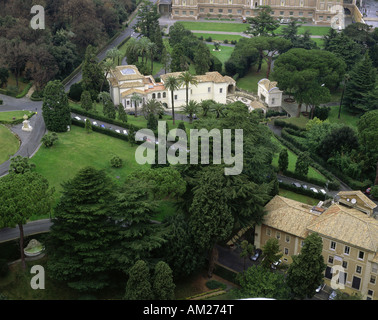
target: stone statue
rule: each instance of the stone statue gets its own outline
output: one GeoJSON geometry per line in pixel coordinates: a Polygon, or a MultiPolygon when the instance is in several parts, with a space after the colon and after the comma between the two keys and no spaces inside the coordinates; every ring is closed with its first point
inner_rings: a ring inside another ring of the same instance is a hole
{"type": "Polygon", "coordinates": [[[28,120],[28,116],[26,115],[24,115],[23,118],[24,119],[23,124],[22,130],[24,131],[31,132],[33,128],[32,127],[31,125],[30,127],[30,121],[28,120]]]}

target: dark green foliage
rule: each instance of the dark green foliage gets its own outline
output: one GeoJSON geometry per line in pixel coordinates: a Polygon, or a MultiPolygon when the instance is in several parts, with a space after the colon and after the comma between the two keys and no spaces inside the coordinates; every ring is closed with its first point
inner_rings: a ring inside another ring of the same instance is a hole
{"type": "Polygon", "coordinates": [[[372,187],[371,190],[371,195],[374,199],[378,200],[378,185],[376,185],[372,187]]]}
{"type": "Polygon", "coordinates": [[[153,131],[157,130],[158,124],[158,120],[154,114],[153,113],[149,113],[147,121],[147,128],[153,130],[153,131]]]}
{"type": "Polygon", "coordinates": [[[318,118],[319,119],[323,121],[327,119],[330,111],[330,107],[325,106],[321,107],[320,106],[316,106],[314,110],[314,112],[313,116],[318,118]]]}
{"type": "Polygon", "coordinates": [[[273,263],[279,260],[282,256],[282,255],[277,238],[269,238],[265,244],[262,249],[263,252],[262,257],[262,261],[261,266],[266,269],[270,270],[272,263],[273,263]]]}
{"type": "Polygon", "coordinates": [[[126,292],[124,298],[124,299],[129,300],[153,300],[153,294],[151,284],[151,282],[148,265],[142,260],[138,260],[129,271],[129,278],[127,282],[126,288],[126,292]]]}
{"type": "Polygon", "coordinates": [[[53,146],[58,139],[58,137],[56,133],[54,131],[53,133],[49,133],[44,136],[41,140],[45,147],[49,148],[53,146]]]}
{"type": "Polygon", "coordinates": [[[124,123],[128,122],[127,121],[127,114],[125,110],[123,105],[121,104],[119,104],[118,107],[118,119],[124,123]]]}
{"type": "Polygon", "coordinates": [[[301,299],[314,297],[315,293],[315,289],[322,283],[326,266],[322,253],[323,246],[322,239],[318,234],[312,233],[305,239],[304,244],[299,255],[293,257],[293,262],[291,263],[287,273],[287,283],[296,298],[301,299]]]}
{"type": "Polygon", "coordinates": [[[307,152],[301,152],[298,156],[295,167],[295,173],[299,175],[300,176],[307,176],[310,163],[309,157],[309,153],[307,152]]]}
{"type": "Polygon", "coordinates": [[[346,85],[344,99],[344,104],[350,112],[355,113],[360,113],[374,109],[373,99],[377,98],[371,95],[371,94],[375,88],[376,78],[376,72],[371,60],[368,54],[365,54],[364,58],[358,63],[354,66],[350,73],[350,79],[346,85]]]}
{"type": "Polygon", "coordinates": [[[280,151],[278,163],[279,170],[283,172],[287,170],[289,162],[288,153],[287,149],[285,148],[280,151]]]}
{"type": "Polygon", "coordinates": [[[67,132],[67,126],[71,124],[71,115],[67,96],[64,90],[64,88],[61,82],[57,80],[54,81],[50,81],[46,86],[44,90],[44,93],[42,109],[42,115],[44,119],[46,126],[47,130],[55,132],[67,132]]]}
{"type": "Polygon", "coordinates": [[[93,103],[90,92],[88,91],[83,91],[81,95],[80,102],[81,102],[81,106],[84,110],[89,111],[93,108],[93,103]]]}
{"type": "Polygon", "coordinates": [[[210,57],[211,55],[209,49],[203,42],[199,42],[194,54],[194,59],[195,69],[197,74],[200,75],[204,74],[210,70],[211,63],[211,59],[210,57]]]}
{"type": "Polygon", "coordinates": [[[16,157],[11,158],[10,163],[10,167],[9,172],[12,173],[19,174],[23,174],[27,172],[30,172],[34,167],[35,169],[35,164],[29,162],[29,158],[20,156],[21,155],[17,155],[16,157]]]}
{"type": "Polygon", "coordinates": [[[6,85],[8,81],[9,73],[8,69],[4,68],[5,67],[0,67],[0,88],[1,88],[6,85]]]}
{"type": "Polygon", "coordinates": [[[89,119],[86,119],[85,122],[85,129],[87,133],[90,133],[92,130],[92,125],[89,119]]]}
{"type": "Polygon", "coordinates": [[[76,101],[80,101],[82,93],[83,93],[82,82],[77,82],[79,83],[75,83],[70,86],[70,89],[68,93],[68,96],[71,100],[76,101]]]}
{"type": "Polygon", "coordinates": [[[227,288],[227,285],[224,284],[216,280],[210,280],[206,282],[206,286],[210,289],[212,290],[220,288],[224,290],[227,288]]]}
{"type": "Polygon", "coordinates": [[[174,295],[175,285],[173,281],[173,276],[172,271],[168,264],[160,260],[156,265],[154,274],[153,283],[153,288],[154,298],[158,300],[174,300],[174,295]]]}
{"type": "Polygon", "coordinates": [[[55,209],[55,216],[47,247],[49,253],[48,268],[50,276],[57,280],[63,281],[70,287],[80,291],[94,291],[102,289],[109,285],[108,272],[114,268],[114,259],[112,259],[112,248],[117,240],[117,227],[111,220],[115,195],[115,186],[106,174],[91,167],[87,167],[82,169],[71,179],[62,184],[63,189],[61,197],[55,209]]]}
{"type": "Polygon", "coordinates": [[[112,157],[110,161],[111,166],[115,168],[119,168],[123,166],[123,162],[121,158],[118,156],[116,155],[112,157]]]}
{"type": "Polygon", "coordinates": [[[247,17],[247,21],[250,25],[245,33],[251,34],[256,37],[257,36],[270,36],[274,35],[274,31],[279,27],[279,22],[271,14],[271,7],[267,6],[260,6],[258,11],[258,15],[255,17],[247,17]]]}
{"type": "Polygon", "coordinates": [[[0,259],[0,278],[7,276],[8,272],[9,274],[9,269],[7,260],[5,259],[0,259]]]}
{"type": "MultiPolygon", "coordinates": [[[[101,87],[103,83],[103,73],[102,69],[99,64],[97,59],[96,54],[95,48],[90,45],[86,48],[85,58],[82,67],[82,87],[84,91],[89,91],[93,100],[96,100],[98,95],[100,92],[101,87]]],[[[104,91],[109,91],[105,87],[107,82],[106,80],[102,89],[104,91]]]]}

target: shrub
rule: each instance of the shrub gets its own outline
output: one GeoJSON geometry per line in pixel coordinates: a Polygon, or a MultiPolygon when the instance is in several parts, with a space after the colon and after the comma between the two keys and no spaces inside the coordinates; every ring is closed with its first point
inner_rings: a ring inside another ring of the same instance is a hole
{"type": "Polygon", "coordinates": [[[68,95],[68,97],[72,100],[76,101],[80,101],[81,100],[81,96],[83,92],[82,84],[79,82],[80,83],[76,83],[72,85],[71,86],[68,95]]]}
{"type": "Polygon", "coordinates": [[[206,39],[207,42],[212,42],[212,37],[209,37],[207,38],[206,39]]]}
{"type": "Polygon", "coordinates": [[[49,148],[53,146],[58,139],[58,137],[56,133],[54,131],[53,133],[49,133],[44,136],[41,140],[45,147],[49,148]]]}
{"type": "Polygon", "coordinates": [[[216,289],[220,288],[224,290],[224,289],[228,288],[226,287],[228,286],[218,281],[214,280],[210,280],[206,282],[206,286],[210,289],[216,289]]]}
{"type": "Polygon", "coordinates": [[[372,187],[371,190],[371,194],[373,198],[378,200],[378,185],[376,185],[372,187]]]}
{"type": "Polygon", "coordinates": [[[123,162],[121,158],[119,156],[115,155],[115,157],[114,155],[110,161],[111,166],[115,168],[121,168],[123,164],[123,162]]]}

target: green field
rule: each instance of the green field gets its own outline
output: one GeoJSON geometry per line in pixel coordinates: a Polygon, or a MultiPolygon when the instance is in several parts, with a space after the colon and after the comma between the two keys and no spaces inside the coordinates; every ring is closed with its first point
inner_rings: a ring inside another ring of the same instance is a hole
{"type": "Polygon", "coordinates": [[[310,205],[315,205],[319,203],[319,200],[312,198],[308,196],[299,194],[292,191],[287,190],[280,188],[279,191],[279,195],[290,199],[294,200],[310,205]]]}
{"type": "Polygon", "coordinates": [[[220,47],[220,51],[213,51],[215,45],[207,44],[210,50],[210,53],[216,57],[221,61],[223,65],[223,70],[224,68],[224,64],[230,57],[234,49],[234,47],[224,46],[221,45],[220,47]]]}
{"type": "MultiPolygon", "coordinates": [[[[320,173],[312,167],[310,165],[307,177],[310,178],[317,179],[326,183],[327,181],[326,177],[325,177],[320,173]]],[[[293,172],[295,171],[295,166],[297,159],[297,155],[288,149],[289,163],[288,167],[288,171],[293,172]]],[[[272,162],[273,167],[278,168],[278,164],[279,152],[278,153],[274,155],[272,162]]],[[[273,136],[271,137],[272,141],[278,146],[280,150],[285,147],[273,136]]]]}
{"type": "Polygon", "coordinates": [[[205,40],[210,37],[213,39],[211,40],[221,41],[228,40],[229,42],[233,40],[235,40],[237,41],[244,37],[240,35],[223,34],[205,33],[193,33],[197,38],[202,36],[204,40],[205,40]]]}
{"type": "Polygon", "coordinates": [[[0,123],[3,122],[11,122],[11,121],[23,119],[23,116],[26,114],[29,118],[33,113],[29,111],[24,111],[20,110],[22,111],[10,111],[0,112],[0,123]]]}
{"type": "Polygon", "coordinates": [[[210,22],[200,22],[184,21],[180,21],[180,22],[186,29],[190,30],[211,31],[215,31],[236,32],[243,32],[248,28],[248,24],[238,23],[232,23],[210,22]]]}
{"type": "Polygon", "coordinates": [[[240,88],[257,94],[258,87],[258,83],[261,79],[266,78],[266,74],[267,66],[266,62],[263,59],[262,67],[259,73],[257,73],[257,65],[252,66],[247,74],[243,77],[238,79],[236,85],[240,88]]]}
{"type": "Polygon", "coordinates": [[[20,145],[19,141],[15,135],[5,126],[0,124],[0,164],[8,160],[10,156],[16,153],[20,145]]]}

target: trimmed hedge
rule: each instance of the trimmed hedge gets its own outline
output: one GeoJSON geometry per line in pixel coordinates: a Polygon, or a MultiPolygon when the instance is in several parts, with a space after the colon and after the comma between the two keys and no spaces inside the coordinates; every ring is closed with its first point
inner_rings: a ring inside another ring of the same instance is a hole
{"type": "Polygon", "coordinates": [[[287,190],[292,191],[296,193],[311,197],[320,200],[329,199],[333,198],[328,195],[325,195],[321,193],[316,193],[308,189],[305,189],[301,187],[297,187],[293,185],[282,182],[280,182],[279,185],[281,188],[287,190]]]}
{"type": "Polygon", "coordinates": [[[279,119],[277,119],[274,121],[274,125],[280,127],[284,128],[286,127],[296,130],[300,131],[304,131],[306,129],[301,128],[294,124],[290,123],[287,122],[279,119]]]}

